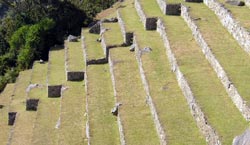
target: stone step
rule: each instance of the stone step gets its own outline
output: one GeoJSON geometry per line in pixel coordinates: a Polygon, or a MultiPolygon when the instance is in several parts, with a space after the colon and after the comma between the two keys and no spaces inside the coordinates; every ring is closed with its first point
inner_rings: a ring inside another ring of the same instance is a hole
{"type": "Polygon", "coordinates": [[[162,126],[167,136],[167,143],[172,144],[172,143],[181,144],[205,144],[205,140],[199,131],[191,115],[187,104],[184,96],[183,96],[173,73],[171,73],[170,65],[166,56],[166,51],[164,46],[158,33],[149,31],[150,32],[145,32],[141,26],[139,19],[135,16],[137,15],[132,5],[128,3],[126,6],[126,9],[120,9],[121,16],[124,21],[125,26],[128,31],[134,31],[138,42],[139,47],[143,50],[143,48],[148,47],[152,48],[152,52],[145,54],[141,56],[141,60],[142,66],[144,70],[146,79],[148,81],[150,94],[151,94],[153,103],[155,105],[158,116],[162,126]],[[177,127],[184,128],[188,126],[193,129],[185,131],[181,130],[176,130],[177,127]],[[166,110],[171,110],[173,113],[166,113],[166,110]],[[178,136],[184,136],[180,140],[178,136]],[[179,123],[176,124],[177,119],[179,123]]]}
{"type": "Polygon", "coordinates": [[[0,113],[0,117],[1,115],[0,122],[0,129],[1,127],[0,136],[0,142],[3,144],[7,144],[8,140],[9,133],[11,126],[8,125],[8,114],[11,96],[13,92],[15,85],[16,84],[7,84],[4,90],[3,91],[2,93],[1,91],[0,98],[0,106],[1,104],[0,113]]]}

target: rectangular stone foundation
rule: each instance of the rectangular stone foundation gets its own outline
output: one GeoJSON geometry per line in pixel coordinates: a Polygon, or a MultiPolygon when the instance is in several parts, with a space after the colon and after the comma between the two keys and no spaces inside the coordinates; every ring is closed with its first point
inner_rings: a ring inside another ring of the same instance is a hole
{"type": "Polygon", "coordinates": [[[166,15],[180,15],[181,13],[181,4],[167,4],[166,7],[166,15]]]}
{"type": "Polygon", "coordinates": [[[154,17],[150,17],[146,18],[146,22],[145,25],[146,30],[156,30],[157,26],[157,22],[158,18],[154,17]]]}
{"type": "Polygon", "coordinates": [[[85,72],[83,71],[73,71],[75,72],[68,71],[67,74],[67,81],[80,81],[84,80],[84,76],[85,72]]]}
{"type": "Polygon", "coordinates": [[[39,102],[39,99],[27,99],[26,102],[26,111],[37,111],[37,107],[39,102]]]}
{"type": "Polygon", "coordinates": [[[61,91],[62,85],[50,85],[52,86],[48,86],[48,97],[52,97],[50,98],[57,97],[61,97],[61,91]]]}
{"type": "Polygon", "coordinates": [[[9,112],[8,115],[8,125],[12,126],[13,125],[14,125],[16,117],[17,112],[9,112]]]}

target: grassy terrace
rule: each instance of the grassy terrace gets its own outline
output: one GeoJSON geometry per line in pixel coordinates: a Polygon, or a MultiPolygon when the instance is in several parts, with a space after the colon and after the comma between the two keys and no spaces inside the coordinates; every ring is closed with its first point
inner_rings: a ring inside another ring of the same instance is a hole
{"type": "Polygon", "coordinates": [[[82,43],[80,39],[79,38],[78,42],[71,42],[65,41],[66,45],[68,48],[68,71],[81,71],[85,70],[85,68],[83,60],[83,54],[82,43]]]}
{"type": "Polygon", "coordinates": [[[247,16],[249,15],[250,11],[249,7],[245,6],[247,5],[243,6],[234,6],[226,3],[225,0],[216,0],[219,2],[223,4],[224,4],[225,7],[229,10],[230,10],[230,11],[236,20],[238,20],[243,27],[248,29],[249,31],[250,29],[250,20],[247,16]]]}
{"type": "Polygon", "coordinates": [[[103,27],[107,29],[110,29],[104,33],[104,35],[107,46],[112,45],[119,45],[123,43],[123,38],[122,36],[120,27],[118,23],[103,23],[103,27]]]}
{"type": "Polygon", "coordinates": [[[120,144],[119,135],[117,122],[117,118],[110,113],[110,110],[114,107],[115,103],[115,100],[109,71],[109,67],[106,63],[105,65],[92,65],[88,66],[87,70],[88,82],[88,90],[87,94],[88,96],[89,118],[90,132],[91,140],[91,144],[105,144],[109,145],[114,144],[120,144]]]}
{"type": "Polygon", "coordinates": [[[249,85],[250,77],[249,75],[250,71],[250,58],[248,54],[240,47],[236,41],[227,31],[220,23],[216,16],[203,4],[192,4],[188,4],[191,8],[191,13],[192,17],[199,17],[206,20],[197,21],[197,24],[205,39],[214,54],[219,61],[222,66],[227,73],[229,77],[234,84],[245,101],[247,101],[248,106],[250,106],[250,90],[247,88],[250,88],[250,83],[249,85]],[[196,11],[192,11],[193,8],[196,11]],[[199,11],[199,13],[195,12],[199,11]]]}
{"type": "Polygon", "coordinates": [[[99,38],[100,38],[100,35],[96,34],[92,34],[88,32],[90,30],[88,29],[83,29],[82,31],[82,35],[83,35],[85,39],[84,40],[85,47],[89,49],[85,50],[87,51],[87,58],[88,60],[93,59],[97,59],[105,57],[104,54],[103,50],[101,46],[100,42],[95,41],[99,38]]]}
{"type": "Polygon", "coordinates": [[[65,51],[63,46],[58,46],[60,47],[53,48],[50,51],[49,63],[50,63],[49,71],[48,78],[49,76],[48,84],[51,85],[59,85],[65,82],[66,78],[65,73],[65,51]]]}
{"type": "Polygon", "coordinates": [[[192,145],[197,144],[197,145],[206,144],[205,140],[200,133],[198,128],[190,113],[186,100],[181,91],[178,85],[174,74],[171,72],[170,67],[168,60],[166,56],[166,51],[162,41],[158,33],[154,31],[146,31],[144,30],[135,10],[130,2],[128,2],[125,9],[120,9],[121,14],[126,26],[127,31],[134,31],[139,44],[141,48],[150,47],[154,50],[150,54],[146,54],[142,56],[142,60],[143,66],[149,85],[152,98],[159,116],[161,122],[167,135],[167,139],[169,144],[188,144],[192,145]],[[185,128],[185,130],[176,130],[176,128],[185,128]],[[182,136],[182,139],[178,138],[178,136],[182,136]]]}
{"type": "Polygon", "coordinates": [[[143,88],[140,77],[138,68],[134,54],[129,52],[129,50],[125,48],[118,48],[114,49],[111,49],[110,56],[111,54],[111,59],[114,65],[114,76],[116,81],[117,99],[118,102],[123,103],[119,110],[121,117],[121,121],[123,125],[126,143],[128,144],[139,145],[145,144],[150,145],[159,144],[159,139],[156,132],[155,128],[149,108],[146,103],[145,98],[146,95],[143,88]]]}
{"type": "Polygon", "coordinates": [[[0,95],[0,104],[5,106],[1,109],[0,110],[0,129],[1,127],[0,136],[0,143],[5,144],[7,144],[8,138],[10,127],[9,125],[8,127],[8,109],[10,101],[11,94],[13,93],[14,87],[15,84],[7,84],[7,85],[4,90],[0,95]]]}
{"type": "MultiPolygon", "coordinates": [[[[35,122],[36,116],[36,112],[30,111],[24,111],[18,116],[18,120],[16,121],[14,130],[13,137],[11,144],[19,144],[21,141],[22,143],[23,144],[31,144],[32,137],[33,133],[33,127],[35,122]]],[[[38,83],[36,84],[42,85],[38,88],[35,88],[30,91],[28,95],[28,98],[34,98],[39,99],[43,97],[46,97],[46,79],[47,73],[40,73],[42,72],[46,72],[47,70],[47,64],[40,64],[37,62],[35,62],[33,68],[32,76],[30,82],[32,84],[38,83]]]]}
{"type": "MultiPolygon", "coordinates": [[[[166,30],[170,43],[170,45],[175,55],[181,70],[185,76],[195,96],[198,103],[207,117],[208,121],[216,130],[221,138],[222,144],[231,144],[234,137],[244,131],[247,126],[247,122],[243,118],[226,93],[224,88],[213,70],[210,65],[205,58],[203,54],[193,38],[191,31],[181,17],[171,16],[164,16],[163,18],[167,29],[166,30]]],[[[156,9],[157,5],[155,1],[151,1],[151,3],[144,4],[145,0],[141,0],[146,13],[150,14],[150,12],[155,11],[159,11],[158,16],[162,15],[160,11],[156,9]]],[[[188,4],[194,9],[197,14],[211,14],[212,12],[207,9],[209,11],[204,11],[204,4],[188,4]],[[192,7],[192,5],[196,5],[198,7],[192,7]]],[[[218,25],[218,27],[214,24],[206,27],[220,28],[218,25]]],[[[217,37],[216,33],[212,33],[210,30],[210,34],[213,34],[213,38],[217,37]]],[[[224,38],[228,33],[224,32],[223,35],[224,38]]],[[[216,39],[221,41],[224,39],[216,39]]],[[[220,44],[218,43],[214,42],[214,44],[220,44]]],[[[228,58],[232,59],[231,57],[227,56],[228,58]]],[[[206,20],[211,20],[207,18],[206,20]]],[[[202,16],[199,17],[203,18],[202,16]]]]}
{"type": "Polygon", "coordinates": [[[62,145],[86,145],[87,143],[85,132],[85,127],[86,121],[84,115],[86,111],[85,109],[86,103],[85,94],[85,90],[83,81],[78,81],[80,82],[68,82],[64,85],[69,88],[63,92],[63,96],[61,104],[61,124],[59,128],[59,144],[62,145]]]}
{"type": "MultiPolygon", "coordinates": [[[[56,129],[56,125],[59,118],[60,110],[60,103],[61,99],[59,98],[48,98],[46,93],[46,97],[42,97],[40,102],[39,103],[36,122],[33,132],[32,144],[40,145],[49,144],[57,144],[58,142],[58,129],[56,129]]],[[[59,46],[56,50],[56,48],[50,50],[50,56],[49,60],[50,66],[50,71],[48,75],[49,79],[48,81],[51,86],[51,84],[56,85],[65,83],[65,74],[64,59],[65,59],[64,55],[64,51],[63,47],[59,48],[59,46]]],[[[46,71],[43,72],[46,74],[46,71]]]]}

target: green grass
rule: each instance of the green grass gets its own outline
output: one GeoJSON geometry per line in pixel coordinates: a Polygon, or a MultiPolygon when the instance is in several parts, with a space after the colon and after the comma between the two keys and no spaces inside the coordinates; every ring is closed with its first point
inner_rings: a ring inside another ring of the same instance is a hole
{"type": "Polygon", "coordinates": [[[243,27],[248,29],[249,31],[250,29],[250,20],[247,16],[249,15],[250,11],[249,7],[245,6],[247,5],[243,6],[234,6],[226,3],[225,0],[216,0],[219,2],[223,4],[224,4],[224,5],[232,14],[234,18],[235,19],[240,22],[240,23],[243,27]]]}
{"type": "MultiPolygon", "coordinates": [[[[205,114],[207,118],[209,123],[215,128],[219,135],[223,144],[231,144],[234,137],[239,134],[243,132],[247,126],[247,122],[243,118],[238,110],[232,102],[221,83],[217,77],[214,71],[209,64],[205,58],[201,50],[193,39],[191,31],[181,17],[169,16],[164,16],[164,21],[167,29],[166,30],[170,43],[171,48],[173,51],[176,57],[181,70],[185,76],[195,96],[198,103],[205,114]]],[[[144,6],[145,9],[149,9],[157,6],[156,1],[144,6]]],[[[201,14],[201,5],[195,9],[195,12],[201,14]]],[[[159,12],[158,16],[162,15],[159,12]]],[[[212,35],[215,37],[215,34],[212,35]]]]}
{"type": "Polygon", "coordinates": [[[0,109],[0,129],[1,127],[0,136],[0,142],[3,144],[7,144],[8,140],[8,138],[9,132],[11,127],[9,126],[8,125],[8,109],[10,101],[11,94],[13,93],[14,88],[15,84],[7,84],[4,90],[0,95],[0,104],[5,106],[3,107],[5,108],[0,109]]]}
{"type": "Polygon", "coordinates": [[[101,46],[101,43],[96,41],[96,40],[101,37],[100,36],[99,34],[94,34],[87,32],[90,30],[88,29],[83,29],[82,32],[85,39],[84,40],[85,48],[89,48],[86,50],[87,56],[87,58],[88,60],[93,59],[97,59],[105,57],[104,54],[104,52],[101,46]]]}
{"type": "Polygon", "coordinates": [[[136,37],[141,48],[150,47],[154,50],[149,54],[143,55],[142,58],[143,67],[148,81],[152,98],[159,116],[159,118],[167,135],[167,140],[169,144],[191,144],[189,145],[198,144],[206,144],[204,138],[200,133],[198,128],[190,113],[188,105],[179,87],[174,74],[171,72],[170,67],[168,60],[166,56],[166,51],[162,41],[158,41],[161,39],[158,33],[154,31],[146,31],[141,27],[141,23],[134,9],[132,4],[128,4],[125,8],[120,10],[121,14],[126,26],[127,30],[135,30],[136,37]],[[176,128],[182,128],[181,130],[177,130],[176,128]],[[183,136],[180,140],[179,136],[183,136]]]}
{"type": "Polygon", "coordinates": [[[250,78],[249,74],[250,72],[250,58],[248,54],[240,47],[236,41],[227,31],[220,23],[216,16],[212,13],[210,11],[205,5],[201,4],[189,4],[191,7],[191,13],[192,17],[199,17],[204,19],[207,21],[197,21],[197,24],[205,39],[215,56],[218,60],[228,75],[230,79],[234,84],[238,90],[239,93],[250,107],[250,90],[248,89],[250,86],[249,82],[250,78]],[[196,11],[192,11],[193,8],[196,11]],[[199,10],[199,13],[195,12],[199,10]]]}
{"type": "Polygon", "coordinates": [[[69,88],[68,89],[64,91],[62,96],[63,96],[61,104],[61,124],[59,130],[59,144],[62,145],[86,145],[87,141],[85,133],[85,127],[86,121],[84,115],[86,111],[85,108],[86,108],[86,104],[84,82],[82,81],[78,81],[80,82],[68,82],[64,85],[69,88]]]}
{"type": "Polygon", "coordinates": [[[51,51],[50,49],[50,55],[49,62],[50,68],[48,76],[49,74],[49,79],[48,81],[49,85],[58,85],[62,84],[66,81],[65,70],[65,51],[63,47],[64,46],[59,46],[61,47],[54,48],[53,47],[51,51]]]}
{"type": "Polygon", "coordinates": [[[65,41],[66,48],[67,46],[68,48],[68,71],[81,71],[85,70],[85,68],[83,58],[83,54],[82,43],[80,39],[79,38],[78,42],[71,42],[65,41]]]}
{"type": "Polygon", "coordinates": [[[103,27],[107,29],[110,29],[108,30],[104,33],[104,35],[107,46],[110,45],[119,45],[123,43],[123,38],[120,27],[118,23],[103,23],[103,27]]]}
{"type": "Polygon", "coordinates": [[[91,144],[95,144],[97,145],[101,144],[110,145],[115,145],[120,143],[119,136],[117,121],[117,117],[113,116],[110,111],[114,107],[115,103],[115,100],[109,71],[109,67],[106,63],[106,65],[92,65],[88,66],[87,70],[88,82],[88,92],[87,92],[89,112],[89,122],[90,128],[91,144]]]}
{"type": "Polygon", "coordinates": [[[118,48],[114,49],[111,49],[111,58],[114,65],[114,76],[116,81],[117,99],[118,102],[123,103],[119,110],[119,114],[121,115],[121,121],[124,129],[125,139],[127,144],[140,145],[154,145],[159,144],[159,139],[156,132],[151,113],[150,112],[149,107],[146,103],[146,95],[143,88],[138,68],[134,54],[130,52],[127,48],[118,48]]]}

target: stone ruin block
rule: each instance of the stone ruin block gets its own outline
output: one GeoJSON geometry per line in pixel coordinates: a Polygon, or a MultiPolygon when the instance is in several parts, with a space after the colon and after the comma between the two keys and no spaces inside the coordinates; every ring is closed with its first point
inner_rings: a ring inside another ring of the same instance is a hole
{"type": "Polygon", "coordinates": [[[89,33],[100,34],[101,27],[100,22],[98,22],[90,28],[89,33]]]}
{"type": "Polygon", "coordinates": [[[67,73],[67,81],[80,81],[84,80],[84,71],[71,71],[73,72],[69,71],[67,73]]]}
{"type": "Polygon", "coordinates": [[[126,32],[125,35],[125,44],[128,45],[132,45],[133,41],[134,33],[132,32],[126,32]]]}
{"type": "Polygon", "coordinates": [[[99,59],[95,59],[87,60],[87,65],[96,64],[107,64],[108,63],[108,59],[106,58],[101,58],[99,59]]]}
{"type": "Polygon", "coordinates": [[[181,4],[167,4],[166,7],[166,15],[180,15],[181,13],[181,4]]]}
{"type": "Polygon", "coordinates": [[[145,25],[146,30],[156,30],[157,26],[157,22],[158,18],[154,17],[149,17],[151,18],[146,18],[146,27],[145,25]]]}
{"type": "Polygon", "coordinates": [[[202,0],[185,0],[185,2],[193,2],[202,3],[204,1],[202,0]]]}
{"type": "Polygon", "coordinates": [[[17,112],[9,112],[8,115],[8,125],[12,126],[13,125],[14,125],[16,117],[17,112]]]}
{"type": "Polygon", "coordinates": [[[26,102],[26,111],[37,111],[38,103],[39,103],[39,99],[27,99],[26,102]]]}
{"type": "Polygon", "coordinates": [[[51,86],[48,86],[48,97],[61,97],[61,91],[62,85],[55,85],[51,86]]]}

